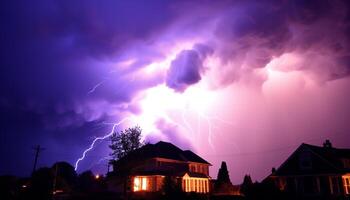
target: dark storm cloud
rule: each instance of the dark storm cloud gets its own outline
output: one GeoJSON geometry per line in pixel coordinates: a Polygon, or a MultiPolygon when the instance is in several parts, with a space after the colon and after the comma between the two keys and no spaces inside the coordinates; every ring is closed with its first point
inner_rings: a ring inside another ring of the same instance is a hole
{"type": "Polygon", "coordinates": [[[166,85],[171,88],[178,92],[183,92],[187,87],[200,81],[201,79],[201,75],[204,71],[203,61],[204,61],[208,54],[212,54],[213,50],[209,47],[205,45],[201,44],[196,44],[192,50],[184,50],[179,53],[176,58],[172,61],[169,69],[166,76],[166,85]]]}
{"type": "MultiPolygon", "coordinates": [[[[90,98],[94,101],[102,98],[112,104],[117,103],[129,102],[137,92],[151,85],[157,84],[159,77],[155,77],[143,80],[139,80],[127,83],[131,79],[126,75],[131,72],[118,69],[111,75],[110,66],[113,61],[118,61],[118,56],[123,53],[126,46],[138,41],[144,41],[152,38],[155,32],[158,33],[172,22],[175,13],[171,11],[169,2],[163,1],[149,3],[145,1],[89,1],[84,3],[67,1],[44,1],[35,3],[22,1],[4,3],[1,7],[4,14],[1,21],[2,30],[1,45],[2,59],[1,88],[3,99],[10,102],[18,101],[22,107],[28,107],[46,115],[56,114],[47,112],[48,109],[54,111],[57,104],[65,104],[65,112],[74,114],[75,105],[86,102],[90,98]],[[86,95],[91,88],[102,81],[106,77],[111,77],[92,95],[86,95]]],[[[143,66],[158,55],[144,53],[135,64],[135,68],[143,66]]]]}
{"type": "MultiPolygon", "coordinates": [[[[129,70],[120,69],[115,62],[119,62],[123,55],[128,55],[126,48],[133,44],[151,40],[175,20],[175,13],[168,1],[155,1],[151,3],[147,1],[86,1],[82,2],[62,1],[41,1],[37,2],[17,1],[1,2],[1,14],[1,42],[0,103],[1,123],[4,127],[0,133],[29,142],[25,147],[25,151],[30,151],[31,146],[37,143],[42,143],[48,145],[55,145],[64,144],[63,140],[52,140],[52,135],[60,135],[60,138],[68,138],[75,143],[83,137],[98,134],[89,132],[86,128],[90,122],[98,123],[113,116],[114,121],[119,112],[139,112],[137,105],[127,105],[139,91],[157,84],[163,80],[158,74],[140,79],[132,80],[129,75],[139,68],[161,56],[145,45],[141,45],[140,52],[130,52],[136,55],[138,59],[129,70]],[[105,81],[92,94],[87,93],[101,81],[105,81]],[[32,137],[33,133],[39,137],[32,137]],[[26,124],[21,121],[26,119],[26,124]],[[21,127],[20,131],[15,127],[21,127]]],[[[6,136],[2,149],[8,149],[14,140],[6,136]]],[[[7,152],[1,150],[1,157],[7,152]]],[[[88,144],[76,143],[84,147],[88,144]]]]}
{"type": "Polygon", "coordinates": [[[216,27],[217,47],[216,51],[224,64],[231,63],[225,71],[227,75],[223,75],[222,80],[222,84],[229,84],[241,78],[245,73],[255,69],[265,67],[272,59],[280,56],[285,53],[297,53],[304,57],[310,56],[308,60],[304,62],[298,70],[307,71],[323,77],[321,81],[332,80],[350,75],[348,58],[349,52],[349,3],[345,1],[325,1],[327,0],[297,1],[290,1],[243,1],[227,9],[223,14],[219,16],[219,22],[216,27]],[[324,61],[319,63],[320,59],[310,59],[315,54],[323,57],[324,61]]]}

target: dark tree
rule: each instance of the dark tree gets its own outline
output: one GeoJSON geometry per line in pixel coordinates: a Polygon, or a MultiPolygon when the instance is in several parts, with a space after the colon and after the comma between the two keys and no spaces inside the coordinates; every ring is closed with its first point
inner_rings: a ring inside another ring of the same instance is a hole
{"type": "Polygon", "coordinates": [[[231,183],[229,175],[227,168],[226,162],[223,161],[219,170],[217,178],[217,183],[221,184],[222,183],[228,183],[232,184],[231,183]]]}
{"type": "Polygon", "coordinates": [[[35,171],[32,175],[31,179],[30,194],[31,198],[29,199],[39,199],[37,200],[44,199],[50,199],[52,195],[53,186],[54,174],[53,174],[51,169],[46,167],[45,168],[41,168],[35,171]]]}
{"type": "Polygon", "coordinates": [[[54,175],[54,189],[60,189],[66,191],[70,191],[74,189],[74,188],[77,184],[77,174],[73,166],[66,162],[56,162],[51,168],[52,171],[54,175]]]}
{"type": "Polygon", "coordinates": [[[215,183],[214,184],[214,190],[216,193],[227,194],[231,194],[235,192],[234,186],[232,184],[230,180],[229,174],[227,168],[226,162],[223,161],[219,170],[217,179],[215,183]]]}
{"type": "Polygon", "coordinates": [[[114,132],[110,138],[111,140],[111,145],[108,146],[112,149],[112,151],[111,155],[113,160],[117,160],[123,157],[129,153],[130,152],[141,147],[142,147],[143,143],[141,141],[141,135],[142,129],[138,126],[134,126],[136,127],[129,128],[119,132],[114,132]]]}
{"type": "Polygon", "coordinates": [[[253,183],[251,178],[250,175],[245,175],[244,178],[243,182],[241,186],[241,193],[245,195],[245,196],[249,196],[249,195],[251,192],[253,187],[253,183]]]}
{"type": "Polygon", "coordinates": [[[79,173],[78,180],[78,188],[80,191],[84,191],[84,192],[92,190],[94,186],[96,181],[95,180],[94,174],[89,170],[90,171],[86,171],[80,174],[79,173]]]}
{"type": "MultiPolygon", "coordinates": [[[[110,162],[111,164],[115,161],[125,156],[132,151],[137,149],[143,146],[143,144],[141,141],[141,134],[142,130],[139,126],[135,126],[135,127],[125,129],[124,131],[116,132],[114,132],[110,138],[111,142],[111,145],[109,145],[112,151],[111,155],[112,159],[110,162]]],[[[128,178],[127,174],[130,172],[125,172],[121,174],[118,175],[124,178],[124,193],[125,195],[128,187],[128,178]]]]}

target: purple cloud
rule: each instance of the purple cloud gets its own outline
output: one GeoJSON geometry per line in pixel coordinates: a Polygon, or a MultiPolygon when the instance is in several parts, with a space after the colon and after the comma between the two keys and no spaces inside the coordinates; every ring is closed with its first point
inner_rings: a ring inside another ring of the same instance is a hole
{"type": "Polygon", "coordinates": [[[200,44],[196,44],[192,50],[184,50],[179,53],[176,58],[172,61],[169,69],[166,76],[166,85],[171,88],[178,92],[183,92],[188,87],[200,81],[201,79],[201,74],[204,73],[204,69],[203,62],[207,55],[212,53],[214,51],[210,47],[200,44]]]}

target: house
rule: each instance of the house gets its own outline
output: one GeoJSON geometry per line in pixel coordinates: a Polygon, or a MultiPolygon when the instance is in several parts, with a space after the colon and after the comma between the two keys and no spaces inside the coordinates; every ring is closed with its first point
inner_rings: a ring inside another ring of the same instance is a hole
{"type": "Polygon", "coordinates": [[[109,179],[109,182],[114,184],[109,184],[109,188],[115,191],[126,193],[161,192],[165,177],[171,177],[184,192],[193,192],[206,194],[210,192],[210,184],[209,167],[211,164],[196,154],[189,150],[183,150],[170,143],[160,141],[155,144],[148,144],[136,150],[131,152],[127,155],[113,163],[113,171],[109,179]]]}
{"type": "Polygon", "coordinates": [[[329,140],[326,140],[322,147],[302,143],[292,154],[277,170],[273,169],[271,175],[266,179],[272,180],[279,189],[298,199],[331,199],[349,197],[350,191],[350,149],[344,149],[334,148],[329,140]]]}

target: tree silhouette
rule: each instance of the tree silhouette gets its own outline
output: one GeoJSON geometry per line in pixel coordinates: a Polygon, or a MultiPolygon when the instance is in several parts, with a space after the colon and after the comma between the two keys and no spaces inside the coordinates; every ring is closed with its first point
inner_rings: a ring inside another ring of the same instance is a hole
{"type": "Polygon", "coordinates": [[[54,175],[54,186],[56,190],[58,189],[66,191],[70,191],[74,189],[76,187],[77,183],[77,174],[73,166],[66,162],[56,162],[51,168],[54,175]]]}
{"type": "MultiPolygon", "coordinates": [[[[125,156],[132,151],[139,148],[143,146],[143,144],[141,141],[141,134],[142,130],[139,126],[135,126],[135,127],[125,129],[124,131],[116,132],[113,133],[110,138],[111,142],[110,149],[111,147],[112,153],[109,155],[113,158],[110,160],[110,164],[121,158],[125,156]]],[[[126,175],[130,172],[126,172],[118,175],[124,178],[124,194],[126,194],[127,188],[128,176],[126,175]]]]}
{"type": "Polygon", "coordinates": [[[129,128],[119,132],[114,132],[110,138],[111,140],[111,145],[109,145],[112,151],[111,155],[113,160],[117,160],[123,157],[129,153],[130,152],[141,147],[142,147],[143,143],[141,141],[141,135],[142,129],[138,126],[134,126],[136,127],[129,128]]]}
{"type": "Polygon", "coordinates": [[[230,178],[228,173],[227,166],[225,161],[224,160],[221,164],[221,166],[219,170],[217,178],[217,182],[219,185],[223,183],[227,183],[231,184],[230,178]]]}
{"type": "Polygon", "coordinates": [[[214,186],[214,190],[216,193],[227,194],[232,194],[236,191],[235,190],[230,180],[229,174],[227,168],[226,162],[223,161],[220,168],[218,172],[218,176],[214,186]]]}
{"type": "Polygon", "coordinates": [[[249,196],[250,191],[251,192],[253,185],[252,179],[251,179],[250,175],[245,175],[243,181],[242,185],[241,186],[241,194],[242,192],[245,196],[249,196]]]}

